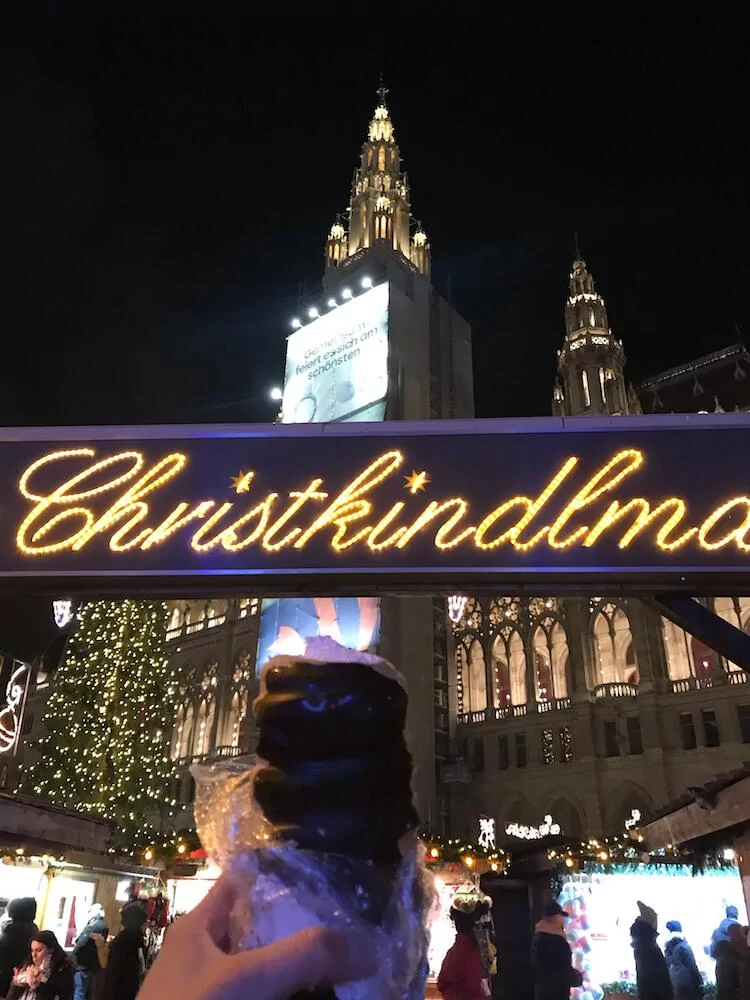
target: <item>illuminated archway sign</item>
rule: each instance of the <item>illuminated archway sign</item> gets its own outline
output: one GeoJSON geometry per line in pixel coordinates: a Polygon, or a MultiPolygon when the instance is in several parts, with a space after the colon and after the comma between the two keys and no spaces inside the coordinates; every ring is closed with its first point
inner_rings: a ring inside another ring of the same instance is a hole
{"type": "Polygon", "coordinates": [[[461,586],[488,580],[575,580],[578,586],[634,578],[699,584],[712,576],[746,588],[750,561],[750,468],[740,457],[750,454],[750,418],[746,415],[712,415],[708,417],[617,418],[598,425],[592,420],[495,421],[243,427],[29,429],[0,431],[0,577],[63,577],[70,592],[110,576],[194,580],[205,588],[206,578],[262,576],[262,591],[316,588],[336,578],[371,592],[409,578],[417,586],[461,586]]]}

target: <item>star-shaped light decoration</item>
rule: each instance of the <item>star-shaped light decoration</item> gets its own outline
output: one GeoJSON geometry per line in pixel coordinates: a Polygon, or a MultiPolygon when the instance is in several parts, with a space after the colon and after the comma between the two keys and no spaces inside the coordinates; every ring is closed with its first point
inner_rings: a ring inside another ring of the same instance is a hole
{"type": "Polygon", "coordinates": [[[249,492],[251,483],[255,473],[251,471],[246,473],[241,472],[237,475],[232,477],[231,482],[232,489],[238,494],[249,492]]]}
{"type": "Polygon", "coordinates": [[[413,469],[411,475],[404,477],[406,485],[412,495],[419,491],[423,491],[430,481],[430,477],[427,471],[417,472],[413,469]]]}

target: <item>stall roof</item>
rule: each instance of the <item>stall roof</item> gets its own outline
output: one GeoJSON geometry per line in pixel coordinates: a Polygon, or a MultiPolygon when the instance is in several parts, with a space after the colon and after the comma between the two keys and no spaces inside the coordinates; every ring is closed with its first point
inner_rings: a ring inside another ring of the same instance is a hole
{"type": "Polygon", "coordinates": [[[750,821],[750,760],[738,768],[715,776],[702,785],[689,787],[683,794],[661,807],[651,812],[639,829],[646,845],[651,850],[663,847],[667,844],[680,844],[750,821]]]}

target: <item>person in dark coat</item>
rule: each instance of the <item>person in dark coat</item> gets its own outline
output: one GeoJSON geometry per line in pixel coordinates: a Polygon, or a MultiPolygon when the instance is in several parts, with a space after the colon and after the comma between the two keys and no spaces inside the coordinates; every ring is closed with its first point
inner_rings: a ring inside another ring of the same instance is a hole
{"type": "Polygon", "coordinates": [[[30,957],[14,975],[6,1000],[72,1000],[73,990],[73,969],[71,964],[53,932],[48,930],[34,933],[31,938],[30,947],[30,957]]]}
{"type": "Polygon", "coordinates": [[[714,949],[714,956],[716,960],[715,972],[717,988],[717,1000],[748,1000],[747,991],[750,984],[748,974],[748,963],[750,959],[745,933],[739,923],[734,923],[727,929],[727,937],[718,940],[714,949]]]}
{"type": "Polygon", "coordinates": [[[571,949],[564,932],[564,921],[570,915],[556,902],[551,902],[544,907],[542,919],[536,923],[533,947],[533,963],[536,1000],[568,1000],[571,987],[580,987],[582,983],[582,974],[573,967],[571,949]]]}
{"type": "Polygon", "coordinates": [[[703,981],[695,960],[694,954],[692,949],[683,936],[681,923],[677,921],[669,921],[665,927],[672,935],[665,946],[664,953],[667,963],[675,1000],[699,1000],[703,995],[703,981]]]}
{"type": "Polygon", "coordinates": [[[637,985],[639,1000],[673,1000],[673,991],[666,960],[657,943],[657,916],[654,910],[639,901],[638,905],[641,914],[630,927],[631,941],[635,958],[637,985]]]}
{"type": "Polygon", "coordinates": [[[0,997],[6,997],[15,969],[21,967],[28,959],[31,936],[39,930],[35,922],[37,904],[33,896],[10,900],[7,910],[8,921],[0,934],[0,997]]]}
{"type": "Polygon", "coordinates": [[[135,1000],[145,972],[145,949],[144,928],[147,921],[146,909],[137,903],[129,903],[123,909],[121,915],[123,927],[112,943],[102,985],[101,996],[102,1000],[135,1000]]]}
{"type": "Polygon", "coordinates": [[[104,917],[104,911],[101,904],[95,903],[91,908],[87,923],[74,942],[73,960],[75,967],[75,977],[74,1000],[93,1000],[95,978],[101,967],[95,935],[107,939],[108,929],[104,917]]]}

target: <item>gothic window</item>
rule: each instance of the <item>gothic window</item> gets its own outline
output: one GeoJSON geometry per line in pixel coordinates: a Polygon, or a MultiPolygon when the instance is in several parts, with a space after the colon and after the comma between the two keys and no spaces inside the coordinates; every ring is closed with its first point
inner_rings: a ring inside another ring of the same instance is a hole
{"type": "Polygon", "coordinates": [[[605,384],[605,374],[604,369],[600,367],[598,370],[599,376],[601,395],[602,402],[606,405],[607,400],[605,384]]]}
{"type": "Polygon", "coordinates": [[[386,167],[385,162],[385,150],[383,146],[378,149],[378,171],[385,171],[386,167]]]}
{"type": "Polygon", "coordinates": [[[678,626],[662,617],[662,627],[669,678],[674,681],[691,677],[706,678],[712,676],[714,665],[714,652],[702,641],[688,634],[678,626]]]}
{"type": "Polygon", "coordinates": [[[553,689],[552,672],[546,634],[542,628],[538,627],[534,633],[533,646],[535,682],[535,694],[537,702],[547,702],[553,699],[553,689]]]}
{"type": "Polygon", "coordinates": [[[179,632],[182,626],[183,612],[177,605],[172,611],[168,626],[168,632],[179,632]]]}
{"type": "Polygon", "coordinates": [[[590,310],[590,324],[591,328],[596,326],[596,322],[594,310],[590,310]]]}
{"type": "Polygon", "coordinates": [[[232,696],[229,713],[225,728],[224,745],[235,747],[240,747],[243,728],[247,713],[247,702],[248,698],[247,691],[243,691],[235,690],[232,696]]]}
{"type": "Polygon", "coordinates": [[[367,152],[367,167],[371,166],[372,162],[372,150],[370,147],[367,152]]]}
{"type": "Polygon", "coordinates": [[[604,684],[622,682],[638,684],[638,670],[629,619],[624,610],[617,605],[609,604],[601,604],[595,614],[593,628],[594,648],[597,667],[597,684],[604,684]]]}
{"type": "Polygon", "coordinates": [[[590,393],[589,389],[588,374],[584,369],[581,374],[584,404],[587,409],[590,405],[590,393]]]}
{"type": "Polygon", "coordinates": [[[533,642],[536,696],[537,701],[541,702],[568,697],[567,673],[567,664],[569,653],[565,631],[560,623],[555,620],[548,632],[541,625],[535,630],[533,642]]]}
{"type": "Polygon", "coordinates": [[[559,622],[555,622],[549,634],[549,639],[555,697],[560,700],[568,697],[568,687],[567,672],[569,652],[565,630],[559,622]]]}
{"type": "Polygon", "coordinates": [[[487,695],[485,661],[482,645],[478,640],[474,640],[469,650],[469,660],[468,664],[469,678],[469,707],[471,711],[481,711],[487,709],[487,695]]]}
{"type": "Polygon", "coordinates": [[[186,708],[182,704],[178,709],[172,735],[172,741],[170,757],[173,761],[181,757],[183,734],[185,726],[186,708]]]}
{"type": "Polygon", "coordinates": [[[492,648],[494,688],[494,702],[496,708],[506,708],[512,705],[523,705],[527,702],[526,687],[526,656],[523,642],[519,633],[514,629],[505,634],[496,635],[492,648]]]}
{"type": "Polygon", "coordinates": [[[188,704],[184,709],[184,715],[180,734],[179,749],[177,756],[181,758],[189,756],[191,752],[192,742],[192,735],[194,716],[193,704],[188,704]]]}
{"type": "MultiPolygon", "coordinates": [[[[714,607],[715,613],[750,636],[750,597],[719,597],[714,600],[714,607]]],[[[727,660],[727,668],[731,671],[740,670],[739,666],[727,660]]]]}

